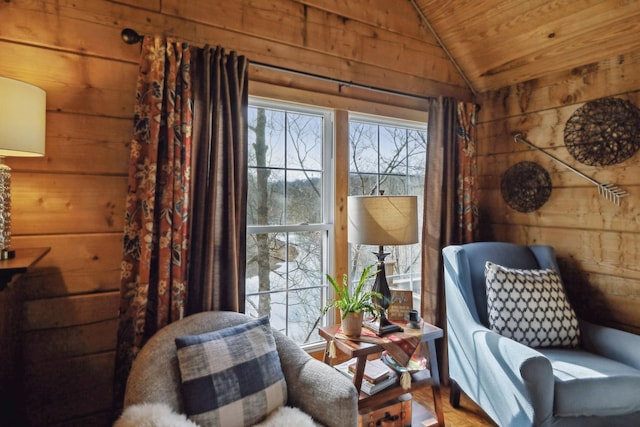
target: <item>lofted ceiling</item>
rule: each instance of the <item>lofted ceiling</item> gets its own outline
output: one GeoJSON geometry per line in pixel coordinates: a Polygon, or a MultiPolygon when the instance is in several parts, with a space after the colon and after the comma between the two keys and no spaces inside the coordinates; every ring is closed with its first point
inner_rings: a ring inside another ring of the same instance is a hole
{"type": "Polygon", "coordinates": [[[474,91],[479,93],[535,79],[554,72],[563,71],[597,62],[635,51],[640,51],[640,0],[615,1],[569,0],[409,0],[414,6],[454,61],[474,91]]]}

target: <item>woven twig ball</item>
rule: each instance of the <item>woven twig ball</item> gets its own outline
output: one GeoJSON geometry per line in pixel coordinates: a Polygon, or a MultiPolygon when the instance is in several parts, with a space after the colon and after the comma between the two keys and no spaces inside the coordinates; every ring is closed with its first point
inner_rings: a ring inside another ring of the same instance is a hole
{"type": "Polygon", "coordinates": [[[504,174],[501,181],[501,193],[506,203],[512,208],[520,212],[528,213],[539,209],[550,198],[552,187],[551,180],[548,172],[541,166],[536,163],[528,161],[523,161],[511,166],[504,174]]]}
{"type": "Polygon", "coordinates": [[[628,100],[608,97],[588,102],[574,112],[565,125],[564,135],[565,145],[567,149],[574,158],[583,164],[595,166],[604,166],[619,163],[631,157],[640,147],[640,110],[628,100]]]}

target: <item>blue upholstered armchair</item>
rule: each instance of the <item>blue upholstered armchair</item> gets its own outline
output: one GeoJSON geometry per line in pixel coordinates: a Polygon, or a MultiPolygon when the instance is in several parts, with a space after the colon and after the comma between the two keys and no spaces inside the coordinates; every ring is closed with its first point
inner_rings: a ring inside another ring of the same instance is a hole
{"type": "Polygon", "coordinates": [[[553,248],[546,246],[527,246],[495,242],[483,242],[443,248],[448,335],[449,369],[452,382],[450,399],[453,407],[459,407],[460,390],[470,397],[500,426],[640,426],[640,336],[609,328],[579,321],[580,346],[533,348],[494,332],[489,327],[485,266],[487,261],[514,269],[558,269],[553,248]]]}

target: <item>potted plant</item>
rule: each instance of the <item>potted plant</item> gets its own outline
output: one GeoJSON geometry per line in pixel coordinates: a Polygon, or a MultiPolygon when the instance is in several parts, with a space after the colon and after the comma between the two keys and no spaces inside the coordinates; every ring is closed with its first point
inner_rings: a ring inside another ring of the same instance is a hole
{"type": "Polygon", "coordinates": [[[327,274],[327,279],[331,284],[335,292],[335,297],[332,303],[323,308],[323,314],[332,308],[337,308],[341,311],[342,331],[345,335],[354,337],[360,335],[365,312],[375,316],[378,308],[372,300],[372,297],[383,298],[378,292],[364,290],[365,283],[377,274],[377,270],[372,270],[376,265],[370,265],[364,269],[356,286],[352,295],[349,291],[349,283],[347,274],[343,274],[342,285],[339,285],[331,275],[327,274]]]}

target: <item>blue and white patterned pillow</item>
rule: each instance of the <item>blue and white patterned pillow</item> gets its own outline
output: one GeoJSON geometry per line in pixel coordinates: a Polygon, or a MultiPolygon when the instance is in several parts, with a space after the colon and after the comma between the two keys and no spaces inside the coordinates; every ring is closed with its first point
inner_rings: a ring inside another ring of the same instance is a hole
{"type": "Polygon", "coordinates": [[[211,426],[238,427],[253,425],[265,418],[269,413],[285,404],[287,400],[287,389],[271,328],[267,316],[243,324],[195,336],[176,337],[177,354],[181,376],[183,397],[186,412],[190,419],[203,427],[211,426]]]}
{"type": "Polygon", "coordinates": [[[530,270],[513,269],[487,262],[485,268],[487,292],[487,304],[490,328],[499,334],[531,347],[574,347],[578,345],[580,337],[577,317],[568,300],[558,273],[552,269],[530,270]]]}

